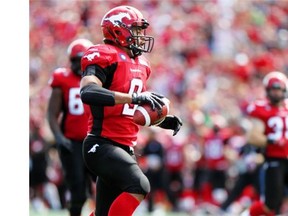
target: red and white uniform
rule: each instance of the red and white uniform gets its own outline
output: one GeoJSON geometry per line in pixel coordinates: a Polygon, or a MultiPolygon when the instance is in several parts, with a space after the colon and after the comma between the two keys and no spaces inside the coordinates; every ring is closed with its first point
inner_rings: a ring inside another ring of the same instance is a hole
{"type": "Polygon", "coordinates": [[[204,141],[203,146],[204,144],[203,160],[206,168],[210,170],[226,170],[228,167],[228,162],[224,155],[225,143],[225,141],[229,138],[230,134],[224,129],[219,129],[221,130],[217,133],[211,131],[207,134],[204,137],[204,141]]]}
{"type": "Polygon", "coordinates": [[[285,99],[283,102],[284,105],[280,107],[272,106],[271,105],[268,100],[258,100],[251,104],[247,107],[247,111],[249,115],[255,118],[262,120],[265,125],[265,129],[264,134],[269,138],[276,140],[276,143],[267,145],[266,150],[266,156],[272,158],[283,158],[288,159],[288,99],[285,99]]]}
{"type": "Polygon", "coordinates": [[[165,154],[166,156],[165,163],[166,167],[169,171],[170,172],[181,172],[182,169],[184,165],[184,160],[183,147],[182,145],[172,144],[166,148],[165,154]]]}
{"type": "MultiPolygon", "coordinates": [[[[132,94],[134,92],[141,92],[146,91],[146,81],[150,75],[151,72],[149,63],[143,55],[139,56],[134,59],[130,58],[124,51],[116,47],[106,44],[100,44],[89,48],[88,50],[82,58],[82,70],[83,72],[88,65],[99,65],[103,70],[103,72],[95,75],[103,82],[103,87],[112,91],[115,91],[132,94]]],[[[132,146],[136,145],[137,133],[140,127],[133,122],[133,115],[137,105],[125,104],[120,104],[113,106],[96,107],[91,106],[93,117],[93,121],[89,121],[89,133],[99,136],[105,137],[123,145],[132,146]]]]}
{"type": "Polygon", "coordinates": [[[76,75],[68,68],[59,68],[54,71],[50,80],[49,81],[49,85],[53,88],[59,88],[62,90],[63,98],[62,102],[64,107],[63,116],[61,125],[64,136],[70,139],[75,140],[82,141],[86,137],[88,128],[89,108],[88,106],[83,104],[80,97],[80,83],[81,77],[76,75]]]}

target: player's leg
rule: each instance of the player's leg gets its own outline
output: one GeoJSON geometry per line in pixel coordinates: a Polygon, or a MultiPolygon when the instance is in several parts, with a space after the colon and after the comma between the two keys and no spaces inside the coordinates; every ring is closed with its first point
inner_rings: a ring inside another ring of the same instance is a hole
{"type": "MultiPolygon", "coordinates": [[[[97,183],[97,192],[96,201],[97,205],[96,212],[93,212],[92,216],[97,215],[97,216],[106,215],[113,215],[111,216],[120,215],[118,216],[123,215],[127,216],[132,214],[139,204],[141,202],[135,198],[135,195],[138,196],[138,194],[136,194],[132,195],[126,192],[123,192],[118,188],[111,185],[106,184],[101,178],[98,178],[97,183]]],[[[143,198],[142,199],[145,197],[142,194],[143,198]]]]}
{"type": "Polygon", "coordinates": [[[265,178],[265,203],[267,207],[271,210],[272,210],[277,214],[279,214],[284,193],[284,163],[278,160],[269,160],[271,161],[267,161],[267,166],[265,178]]]}
{"type": "Polygon", "coordinates": [[[96,210],[92,212],[89,216],[99,216],[106,215],[113,216],[117,215],[122,216],[120,215],[130,216],[135,210],[139,204],[142,199],[144,199],[144,195],[140,195],[140,199],[136,198],[140,194],[130,194],[126,192],[122,192],[119,188],[113,187],[113,185],[107,185],[104,181],[99,178],[98,177],[97,182],[96,210]]]}
{"type": "Polygon", "coordinates": [[[122,191],[118,188],[113,185],[105,183],[102,178],[98,178],[97,180],[96,189],[97,193],[96,198],[96,214],[94,215],[108,215],[109,209],[114,200],[120,195],[122,191]]]}
{"type": "Polygon", "coordinates": [[[147,177],[143,173],[136,162],[136,159],[131,157],[125,150],[124,152],[121,148],[115,147],[117,148],[116,153],[114,158],[121,167],[119,167],[114,170],[116,174],[118,180],[117,185],[123,192],[114,200],[109,209],[108,216],[123,215],[127,216],[131,216],[140,203],[150,191],[150,185],[147,177]]]}
{"type": "MultiPolygon", "coordinates": [[[[106,206],[99,205],[98,198],[100,192],[98,191],[99,187],[97,182],[97,206],[96,215],[112,215],[116,210],[118,215],[130,215],[136,208],[150,190],[150,185],[148,180],[138,165],[135,159],[126,148],[125,150],[108,141],[98,140],[91,141],[90,144],[85,144],[83,152],[86,163],[90,170],[98,175],[106,185],[116,187],[115,193],[117,194],[120,189],[121,193],[113,201],[109,209],[109,213],[98,214],[98,210],[102,212],[106,211],[106,206]],[[98,143],[97,150],[93,151],[91,150],[95,143],[98,143]]],[[[99,190],[104,190],[104,187],[99,190]]],[[[110,189],[105,191],[110,191],[110,189]]]]}
{"type": "Polygon", "coordinates": [[[65,181],[70,192],[71,196],[71,198],[68,204],[68,208],[69,210],[70,216],[77,216],[81,215],[82,208],[86,200],[85,182],[84,175],[84,165],[82,157],[82,152],[81,143],[75,142],[73,142],[72,146],[74,151],[70,152],[65,149],[61,149],[60,153],[62,165],[64,169],[65,179],[65,181]]]}
{"type": "Polygon", "coordinates": [[[226,211],[226,210],[239,196],[242,192],[245,187],[250,183],[249,180],[250,180],[249,175],[249,173],[241,173],[238,178],[235,184],[230,193],[227,197],[225,201],[220,206],[222,210],[226,211]]]}
{"type": "Polygon", "coordinates": [[[84,204],[87,198],[87,194],[88,190],[87,185],[87,179],[86,168],[83,160],[82,151],[82,142],[76,142],[72,144],[76,147],[74,147],[73,155],[73,161],[70,162],[73,163],[72,170],[73,168],[74,172],[71,171],[72,175],[71,180],[71,210],[70,210],[72,214],[70,215],[80,215],[81,212],[84,204]]]}

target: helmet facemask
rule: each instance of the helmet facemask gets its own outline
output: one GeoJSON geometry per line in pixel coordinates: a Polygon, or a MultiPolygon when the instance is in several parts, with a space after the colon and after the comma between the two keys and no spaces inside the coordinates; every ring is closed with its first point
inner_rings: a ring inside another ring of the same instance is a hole
{"type": "Polygon", "coordinates": [[[128,44],[128,49],[130,49],[135,57],[140,55],[144,52],[148,52],[148,53],[152,51],[154,44],[154,38],[146,35],[146,29],[144,29],[140,27],[132,27],[130,31],[131,36],[127,39],[130,40],[132,42],[129,46],[128,44]]]}

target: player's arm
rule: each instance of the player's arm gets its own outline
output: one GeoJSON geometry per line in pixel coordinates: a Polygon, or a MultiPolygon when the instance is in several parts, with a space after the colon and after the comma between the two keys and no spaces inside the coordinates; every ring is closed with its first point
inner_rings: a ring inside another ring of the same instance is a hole
{"type": "Polygon", "coordinates": [[[58,121],[59,116],[60,116],[62,104],[62,90],[59,88],[52,88],[52,92],[48,103],[48,110],[47,114],[48,122],[54,136],[57,134],[62,134],[58,121]]]}
{"type": "Polygon", "coordinates": [[[131,103],[132,101],[132,95],[127,94],[121,92],[111,91],[102,87],[102,83],[99,78],[93,75],[87,75],[82,78],[80,84],[80,92],[81,98],[84,104],[85,103],[91,105],[101,105],[112,106],[116,104],[120,104],[131,103]]]}
{"type": "Polygon", "coordinates": [[[62,94],[62,90],[59,88],[52,88],[52,92],[50,98],[49,98],[47,114],[48,122],[55,139],[57,145],[61,145],[65,146],[68,150],[71,148],[71,141],[64,136],[60,127],[59,122],[58,124],[58,119],[62,111],[61,109],[62,107],[62,99],[63,95],[62,94]]]}
{"type": "Polygon", "coordinates": [[[264,122],[259,119],[255,118],[251,118],[249,119],[251,124],[248,130],[247,135],[247,142],[255,146],[260,147],[265,147],[268,143],[268,141],[266,136],[264,133],[265,127],[264,122]]]}
{"type": "Polygon", "coordinates": [[[155,94],[139,94],[135,93],[131,94],[108,90],[110,89],[103,88],[103,82],[107,79],[104,71],[100,66],[92,65],[87,67],[84,71],[83,76],[80,83],[80,94],[82,102],[89,105],[100,106],[113,106],[116,104],[123,104],[127,103],[132,104],[141,104],[146,103],[150,104],[154,109],[156,105],[157,106],[162,106],[162,100],[155,94]]]}

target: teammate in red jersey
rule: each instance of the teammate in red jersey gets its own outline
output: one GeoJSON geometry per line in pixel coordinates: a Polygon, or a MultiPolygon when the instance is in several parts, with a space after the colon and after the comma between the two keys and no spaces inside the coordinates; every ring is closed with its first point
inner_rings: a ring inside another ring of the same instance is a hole
{"type": "Polygon", "coordinates": [[[88,116],[87,112],[89,112],[88,106],[84,106],[81,100],[80,95],[81,65],[81,58],[89,47],[93,45],[88,39],[76,39],[68,46],[68,53],[71,65],[71,67],[63,68],[59,68],[54,71],[50,80],[49,79],[49,84],[52,88],[52,92],[49,100],[48,111],[48,118],[49,124],[54,136],[60,156],[65,176],[65,181],[71,194],[71,199],[68,208],[69,208],[70,216],[80,216],[82,208],[87,198],[87,188],[91,186],[89,183],[90,180],[89,173],[83,161],[82,152],[82,144],[84,139],[87,134],[88,126],[88,116]],[[62,121],[58,121],[60,117],[62,121]]]}
{"type": "MultiPolygon", "coordinates": [[[[265,152],[265,162],[264,166],[265,172],[265,178],[264,182],[265,188],[265,204],[272,213],[279,214],[281,206],[284,196],[285,186],[288,186],[288,109],[288,99],[286,98],[288,87],[288,80],[284,73],[274,71],[269,73],[264,77],[263,82],[267,95],[267,99],[263,100],[258,100],[248,106],[247,111],[250,117],[251,117],[252,127],[248,135],[248,143],[252,144],[259,147],[263,147],[265,152]]],[[[258,202],[257,206],[252,206],[253,209],[260,206],[258,202]]],[[[267,209],[263,205],[261,209],[267,209]]]]}
{"type": "MultiPolygon", "coordinates": [[[[145,34],[149,24],[138,9],[128,6],[120,6],[112,9],[105,14],[101,23],[102,31],[104,38],[104,44],[99,44],[92,47],[88,50],[82,58],[82,69],[83,73],[81,83],[81,98],[84,103],[90,105],[92,115],[89,127],[89,133],[84,142],[83,155],[87,166],[92,173],[98,176],[97,184],[96,209],[91,215],[103,216],[106,215],[111,216],[120,215],[127,216],[132,215],[134,211],[150,190],[150,183],[138,165],[133,152],[133,148],[136,144],[139,127],[133,121],[133,115],[137,104],[149,104],[154,108],[163,106],[162,96],[155,93],[147,92],[146,86],[146,82],[150,75],[151,71],[149,63],[142,53],[147,53],[151,52],[154,42],[154,38],[145,34]]],[[[181,119],[173,115],[168,115],[162,123],[157,126],[173,130],[175,136],[182,125],[181,119]]]]}

